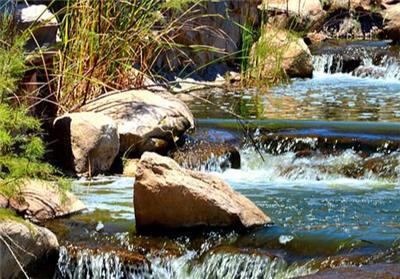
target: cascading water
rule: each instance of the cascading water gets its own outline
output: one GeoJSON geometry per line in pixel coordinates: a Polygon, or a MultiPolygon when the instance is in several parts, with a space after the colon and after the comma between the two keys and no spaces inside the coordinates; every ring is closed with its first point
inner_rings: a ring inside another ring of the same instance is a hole
{"type": "Polygon", "coordinates": [[[397,81],[400,80],[400,65],[397,57],[389,54],[380,54],[381,48],[351,47],[343,53],[327,52],[329,53],[320,53],[313,56],[314,78],[323,75],[341,74],[345,73],[351,75],[362,78],[368,78],[389,80],[393,80],[397,81]]]}
{"type": "MultiPolygon", "coordinates": [[[[111,279],[122,278],[131,278],[164,279],[175,278],[179,279],[228,278],[288,278],[306,275],[316,271],[306,265],[291,265],[281,258],[264,255],[256,255],[241,253],[236,253],[209,251],[202,249],[198,251],[184,249],[182,255],[176,256],[167,256],[147,255],[145,260],[133,263],[130,263],[125,259],[113,252],[100,252],[96,253],[92,250],[86,249],[79,250],[75,255],[71,255],[69,250],[65,247],[61,247],[57,270],[54,279],[68,278],[72,279],[97,278],[111,279]]],[[[203,244],[207,244],[206,240],[203,244]]]]}
{"type": "MultiPolygon", "coordinates": [[[[212,156],[202,164],[186,162],[185,167],[212,173],[222,178],[236,190],[250,199],[274,220],[274,225],[247,232],[204,232],[200,234],[162,237],[139,236],[135,233],[132,188],[135,179],[116,177],[100,178],[94,184],[79,180],[74,186],[74,192],[87,204],[88,212],[82,216],[74,216],[61,223],[61,251],[55,278],[283,278],[291,278],[338,266],[380,263],[400,263],[400,247],[398,238],[400,231],[400,136],[395,125],[381,122],[400,122],[400,68],[396,55],[388,55],[386,43],[369,48],[352,45],[345,54],[329,51],[314,55],[314,79],[294,80],[289,84],[272,88],[267,94],[260,94],[257,89],[243,92],[209,92],[208,97],[219,108],[230,109],[248,119],[274,120],[268,126],[258,125],[251,139],[243,145],[239,144],[243,138],[236,127],[226,128],[220,119],[214,119],[212,125],[203,128],[208,131],[203,139],[210,139],[213,135],[220,140],[240,145],[241,169],[230,169],[226,155],[212,156]]],[[[188,104],[197,118],[231,118],[209,105],[194,101],[188,104]]]]}

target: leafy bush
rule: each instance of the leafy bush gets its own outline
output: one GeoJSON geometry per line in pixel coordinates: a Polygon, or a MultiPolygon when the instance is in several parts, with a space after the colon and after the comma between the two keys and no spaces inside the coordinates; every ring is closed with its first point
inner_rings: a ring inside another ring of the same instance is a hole
{"type": "Polygon", "coordinates": [[[15,94],[17,90],[19,81],[22,77],[26,69],[24,58],[24,45],[26,41],[26,35],[17,35],[13,26],[11,18],[8,16],[1,17],[0,40],[0,182],[1,180],[0,192],[10,194],[11,190],[5,185],[12,184],[17,184],[20,179],[27,177],[32,177],[45,178],[51,175],[53,171],[51,166],[40,161],[45,153],[45,147],[39,135],[40,131],[40,122],[29,114],[28,109],[22,104],[18,102],[18,98],[15,94]]]}

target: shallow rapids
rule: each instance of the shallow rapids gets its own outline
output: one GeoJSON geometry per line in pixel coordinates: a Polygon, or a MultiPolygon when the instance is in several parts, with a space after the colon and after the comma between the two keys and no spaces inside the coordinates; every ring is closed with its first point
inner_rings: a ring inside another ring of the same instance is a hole
{"type": "Polygon", "coordinates": [[[276,278],[292,278],[339,266],[389,263],[400,264],[400,69],[397,56],[384,42],[370,42],[366,44],[352,44],[344,53],[330,47],[314,55],[314,78],[305,80],[294,80],[263,93],[256,89],[239,92],[226,92],[218,89],[197,93],[209,103],[195,98],[186,101],[198,120],[198,130],[194,138],[233,144],[239,148],[241,157],[241,169],[220,168],[220,164],[227,158],[213,157],[202,165],[187,167],[212,173],[222,178],[238,191],[250,199],[275,221],[274,225],[243,233],[232,231],[208,231],[158,237],[139,236],[134,229],[133,190],[134,178],[98,177],[91,181],[80,180],[74,183],[74,191],[89,208],[85,214],[47,224],[58,234],[62,247],[55,278],[276,278]],[[243,126],[238,124],[227,109],[249,121],[243,126]],[[358,56],[356,63],[350,59],[348,53],[358,56]]]}

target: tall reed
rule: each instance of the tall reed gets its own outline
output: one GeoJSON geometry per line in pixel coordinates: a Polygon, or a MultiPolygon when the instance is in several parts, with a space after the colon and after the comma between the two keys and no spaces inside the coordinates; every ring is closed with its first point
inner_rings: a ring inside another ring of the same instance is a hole
{"type": "Polygon", "coordinates": [[[162,52],[169,49],[178,49],[182,47],[175,43],[174,39],[183,29],[184,24],[191,20],[189,16],[197,6],[200,1],[186,0],[129,0],[110,1],[104,0],[68,0],[64,11],[59,13],[64,15],[61,24],[61,39],[62,43],[56,73],[58,81],[57,98],[60,104],[70,108],[77,105],[82,105],[88,100],[110,90],[124,89],[128,87],[143,85],[143,74],[150,74],[155,62],[162,52]]]}

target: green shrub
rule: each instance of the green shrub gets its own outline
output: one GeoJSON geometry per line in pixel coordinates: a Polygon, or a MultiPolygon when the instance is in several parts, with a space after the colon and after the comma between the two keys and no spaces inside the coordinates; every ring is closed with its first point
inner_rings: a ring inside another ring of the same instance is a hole
{"type": "Polygon", "coordinates": [[[18,88],[18,83],[23,76],[26,69],[25,63],[24,46],[27,37],[24,35],[17,35],[13,26],[11,17],[7,16],[1,17],[0,40],[0,183],[0,192],[11,195],[14,187],[22,179],[27,177],[46,178],[52,174],[53,170],[51,166],[41,162],[45,152],[45,147],[39,135],[41,131],[39,120],[29,115],[29,111],[24,105],[20,103],[16,93],[18,88]]]}

